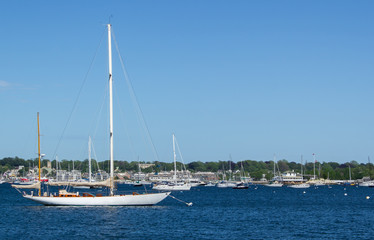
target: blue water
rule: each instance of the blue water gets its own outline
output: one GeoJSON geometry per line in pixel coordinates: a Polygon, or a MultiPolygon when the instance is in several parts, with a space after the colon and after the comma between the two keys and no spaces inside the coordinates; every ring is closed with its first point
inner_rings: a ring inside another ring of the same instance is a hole
{"type": "MultiPolygon", "coordinates": [[[[304,189],[276,188],[269,188],[260,186],[242,190],[224,189],[213,187],[200,187],[194,188],[190,191],[171,193],[176,197],[188,202],[193,202],[193,207],[188,207],[182,203],[170,198],[153,207],[47,207],[39,205],[24,198],[8,184],[1,184],[0,189],[0,239],[153,239],[330,239],[374,239],[374,188],[334,186],[330,189],[326,187],[304,189]],[[365,198],[370,195],[370,199],[365,198]]],[[[122,190],[138,190],[131,186],[121,186],[122,190]]]]}

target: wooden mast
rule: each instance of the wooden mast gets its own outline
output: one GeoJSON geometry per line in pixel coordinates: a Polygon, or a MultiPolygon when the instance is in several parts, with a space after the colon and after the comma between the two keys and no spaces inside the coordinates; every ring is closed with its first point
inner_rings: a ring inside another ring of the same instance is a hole
{"type": "MultiPolygon", "coordinates": [[[[39,119],[39,112],[37,112],[37,117],[38,133],[38,157],[39,169],[38,173],[39,171],[39,183],[41,183],[41,161],[40,144],[40,136],[39,119]]],[[[41,188],[39,185],[39,196],[41,196],[41,188]]]]}

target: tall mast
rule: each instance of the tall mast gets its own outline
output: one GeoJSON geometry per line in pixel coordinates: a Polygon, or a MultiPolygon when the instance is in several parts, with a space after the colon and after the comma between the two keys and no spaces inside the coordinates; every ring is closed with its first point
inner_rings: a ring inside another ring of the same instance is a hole
{"type": "Polygon", "coordinates": [[[58,157],[56,154],[56,181],[58,181],[58,177],[59,175],[58,172],[59,174],[58,167],[58,157]]]}
{"type": "Polygon", "coordinates": [[[371,181],[371,167],[370,160],[370,156],[368,156],[368,160],[369,170],[369,178],[371,181]]]}
{"type": "Polygon", "coordinates": [[[110,182],[110,186],[111,190],[110,191],[111,195],[113,195],[114,187],[114,170],[113,149],[113,106],[112,85],[112,81],[113,83],[112,76],[112,59],[111,38],[111,24],[108,24],[108,50],[109,70],[109,101],[110,121],[110,178],[111,178],[110,182]]]}
{"type": "MultiPolygon", "coordinates": [[[[303,178],[303,155],[301,155],[301,167],[300,171],[301,169],[301,173],[302,183],[304,181],[303,178]]],[[[306,170],[306,165],[305,163],[305,168],[304,173],[306,170]]]]}
{"type": "MultiPolygon", "coordinates": [[[[41,160],[40,145],[40,135],[39,120],[39,112],[37,112],[37,117],[38,133],[38,157],[39,169],[38,173],[39,171],[39,184],[41,181],[41,160]]],[[[41,196],[41,189],[39,186],[39,196],[41,196]]]]}
{"type": "Polygon", "coordinates": [[[314,164],[314,180],[316,180],[315,166],[316,161],[314,152],[313,154],[314,164]]]}
{"type": "Polygon", "coordinates": [[[174,167],[174,175],[173,177],[176,182],[177,177],[176,173],[177,169],[176,164],[176,159],[175,144],[175,136],[173,133],[173,151],[174,167]]]}
{"type": "Polygon", "coordinates": [[[89,182],[90,182],[92,181],[91,176],[91,170],[92,172],[91,166],[92,168],[91,163],[91,138],[89,135],[88,148],[88,155],[89,171],[89,182]]]}

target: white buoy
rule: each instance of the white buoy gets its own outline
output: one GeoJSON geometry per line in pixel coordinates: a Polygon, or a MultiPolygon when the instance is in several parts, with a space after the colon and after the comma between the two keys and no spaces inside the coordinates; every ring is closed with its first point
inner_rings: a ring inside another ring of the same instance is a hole
{"type": "Polygon", "coordinates": [[[366,196],[366,199],[370,199],[370,196],[366,196]]]}
{"type": "Polygon", "coordinates": [[[344,193],[344,196],[347,196],[347,193],[344,193]]]}
{"type": "Polygon", "coordinates": [[[305,192],[307,191],[303,191],[303,194],[307,193],[305,192]]]}

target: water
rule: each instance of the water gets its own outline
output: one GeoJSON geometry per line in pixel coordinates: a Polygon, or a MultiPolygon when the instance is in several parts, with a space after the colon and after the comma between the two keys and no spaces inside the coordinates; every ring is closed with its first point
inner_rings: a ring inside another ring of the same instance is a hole
{"type": "MultiPolygon", "coordinates": [[[[374,217],[374,188],[334,186],[330,189],[325,187],[302,189],[255,187],[243,190],[225,189],[213,187],[200,187],[194,188],[190,191],[171,193],[176,197],[187,202],[193,202],[193,207],[188,207],[182,203],[170,198],[153,207],[47,207],[39,205],[24,198],[8,184],[1,184],[0,189],[0,239],[143,239],[320,239],[373,239],[374,231],[372,224],[374,217]],[[370,195],[370,199],[365,198],[370,195]]],[[[127,190],[138,190],[131,186],[121,186],[127,190]]]]}

